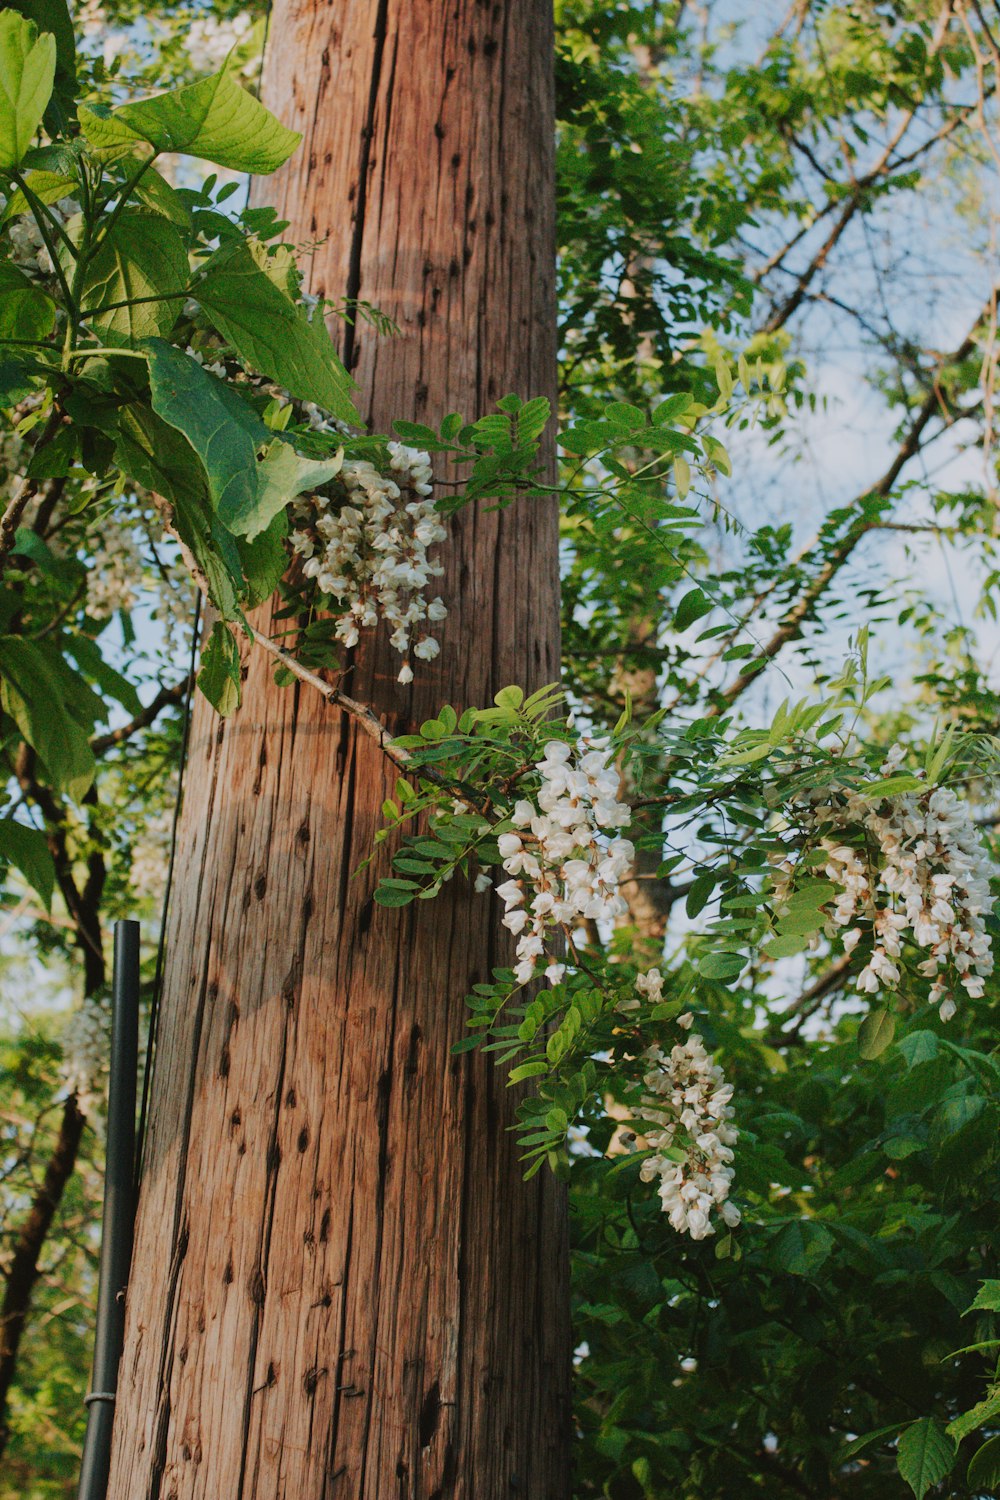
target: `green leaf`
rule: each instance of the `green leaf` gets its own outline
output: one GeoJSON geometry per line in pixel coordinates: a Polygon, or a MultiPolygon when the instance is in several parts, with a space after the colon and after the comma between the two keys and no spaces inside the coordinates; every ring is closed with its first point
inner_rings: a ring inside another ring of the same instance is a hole
{"type": "Polygon", "coordinates": [[[189,276],[187,252],[176,227],[161,214],[138,210],[124,211],[102,238],[87,270],[81,305],[85,317],[108,345],[134,346],[143,338],[168,335],[181,311],[189,276]],[[102,311],[108,305],[130,300],[134,305],[102,311]]]}
{"type": "Polygon", "coordinates": [[[12,636],[1,636],[0,641],[0,703],[43,762],[54,785],[78,801],[90,787],[96,768],[85,727],[78,721],[89,713],[92,722],[103,706],[56,652],[48,652],[36,643],[12,636]]]}
{"type": "Polygon", "coordinates": [[[82,105],[79,114],[83,134],[94,149],[118,155],[144,141],[156,151],[181,152],[239,172],[269,174],[289,158],[302,136],[285,128],[261,103],[239,85],[227,69],[195,83],[112,111],[82,105]]]}
{"type": "Polygon", "coordinates": [[[238,644],[232,631],[224,622],[216,621],[213,625],[209,638],[202,651],[197,683],[204,695],[223,718],[228,717],[241,703],[241,677],[238,644]]]}
{"type": "Polygon", "coordinates": [[[769,1258],[774,1267],[794,1275],[811,1275],[826,1261],[834,1246],[834,1238],[824,1226],[809,1220],[802,1220],[786,1225],[777,1235],[770,1245],[769,1258]]]}
{"type": "Polygon", "coordinates": [[[873,800],[914,792],[922,792],[927,790],[926,783],[909,774],[900,774],[860,788],[857,793],[866,799],[873,800]]]}
{"type": "Polygon", "coordinates": [[[981,1426],[993,1422],[1000,1412],[1000,1389],[995,1389],[972,1408],[949,1423],[947,1431],[956,1443],[960,1443],[971,1433],[981,1426]]]}
{"type": "Polygon", "coordinates": [[[775,960],[792,956],[802,951],[807,945],[807,937],[801,934],[793,933],[777,937],[770,942],[763,951],[763,955],[768,959],[775,960]]]}
{"type": "Polygon", "coordinates": [[[380,905],[388,907],[400,907],[410,903],[415,899],[421,889],[415,881],[388,879],[383,879],[379,884],[374,893],[374,901],[380,905]]]}
{"type": "Polygon", "coordinates": [[[125,676],[105,660],[96,641],[77,632],[66,635],[64,649],[74,658],[86,677],[97,685],[103,695],[114,698],[132,715],[138,714],[143,706],[135,687],[125,676]]]}
{"type": "Polygon", "coordinates": [[[182,433],[200,460],[208,482],[209,494],[224,524],[228,516],[253,515],[257,499],[257,465],[253,415],[245,404],[222,382],[206,372],[190,355],[155,338],[147,342],[153,410],[167,423],[182,433]]]}
{"type": "Polygon", "coordinates": [[[273,575],[274,552],[270,530],[251,544],[237,540],[221,525],[209,499],[205,471],[186,438],[144,405],[135,402],[121,409],[114,457],[125,475],[169,501],[177,534],[205,576],[213,604],[227,620],[240,617],[238,603],[249,591],[249,603],[268,596],[260,592],[267,580],[263,577],[247,586],[244,565],[260,572],[266,558],[269,571],[273,575]]]}
{"type": "Polygon", "coordinates": [[[75,117],[75,103],[77,91],[75,39],[73,25],[66,0],[15,0],[11,7],[37,26],[40,33],[50,33],[55,39],[56,56],[54,90],[43,117],[50,136],[69,133],[75,117]]]}
{"type": "Polygon", "coordinates": [[[126,181],[133,181],[138,177],[132,191],[132,196],[136,201],[152,211],[168,219],[180,229],[186,231],[191,229],[191,216],[180,194],[148,161],[137,154],[120,162],[119,169],[126,181]],[[138,176],[141,167],[142,175],[138,176]]]}
{"type": "Polygon", "coordinates": [[[41,288],[37,286],[18,268],[8,261],[0,261],[0,344],[9,339],[22,340],[43,340],[50,334],[55,326],[56,306],[51,297],[41,288]]]}
{"type": "Polygon", "coordinates": [[[868,1013],[858,1029],[858,1051],[863,1060],[869,1061],[878,1058],[890,1045],[894,1036],[896,1024],[895,1019],[888,1010],[882,1009],[868,1013]]]}
{"type": "Polygon", "coordinates": [[[252,606],[267,600],[277,587],[287,568],[289,559],[284,545],[288,532],[288,519],[284,511],[275,516],[266,529],[255,536],[252,541],[242,537],[236,538],[236,549],[246,584],[246,602],[252,606]]]}
{"type": "Polygon", "coordinates": [[[223,247],[206,265],[204,277],[192,291],[219,332],[229,341],[249,368],[279,382],[298,398],[316,403],[349,425],[362,425],[350,395],[353,384],[338,356],[321,312],[317,310],[310,321],[304,309],[288,298],[258,264],[248,244],[241,242],[223,247]]]}
{"type": "Polygon", "coordinates": [[[967,1484],[970,1489],[980,1492],[995,1492],[1000,1485],[1000,1435],[995,1435],[979,1448],[970,1461],[967,1472],[967,1484]]]}
{"type": "Polygon", "coordinates": [[[922,1500],[928,1491],[948,1474],[954,1462],[956,1451],[954,1443],[935,1418],[923,1417],[912,1423],[900,1437],[897,1453],[897,1466],[900,1474],[913,1492],[917,1500],[922,1500]]]}
{"type": "Polygon", "coordinates": [[[909,1070],[938,1056],[939,1040],[935,1033],[924,1028],[910,1033],[902,1038],[897,1044],[897,1048],[904,1058],[909,1070]]]}
{"type": "Polygon", "coordinates": [[[744,750],[727,751],[720,758],[720,764],[735,766],[756,763],[771,754],[773,747],[767,740],[744,750]]]}
{"type": "Polygon", "coordinates": [[[0,823],[0,861],[15,867],[23,876],[40,897],[45,907],[49,909],[55,882],[55,869],[53,859],[43,832],[9,818],[1,818],[0,823]]]}
{"type": "Polygon", "coordinates": [[[740,954],[729,952],[715,952],[707,955],[699,961],[699,971],[705,977],[725,980],[734,978],[742,971],[746,963],[746,958],[740,954]]]}
{"type": "Polygon", "coordinates": [[[967,1311],[984,1310],[996,1312],[1000,1312],[1000,1280],[988,1279],[982,1282],[974,1300],[967,1311]]]}
{"type": "Polygon", "coordinates": [[[220,518],[234,534],[252,539],[264,531],[279,512],[283,512],[291,500],[307,490],[314,490],[337,475],[342,467],[342,454],[328,461],[318,461],[301,457],[288,442],[279,439],[274,441],[264,453],[257,470],[257,491],[252,508],[239,511],[233,508],[220,509],[220,518]]]}
{"type": "Polygon", "coordinates": [[[678,632],[683,632],[699,619],[710,612],[713,607],[712,602],[701,589],[696,587],[683,596],[674,615],[673,629],[678,632]]]}
{"type": "Polygon", "coordinates": [[[695,877],[692,883],[686,899],[685,908],[687,916],[692,919],[700,914],[708,903],[718,883],[719,875],[714,871],[706,871],[695,877]]]}
{"type": "Polygon", "coordinates": [[[0,169],[19,166],[34,137],[51,96],[54,82],[57,50],[55,37],[49,32],[38,33],[37,27],[10,7],[0,11],[0,169]]]}
{"type": "Polygon", "coordinates": [[[858,1437],[845,1444],[839,1451],[837,1457],[838,1464],[843,1464],[869,1447],[886,1441],[890,1437],[894,1438],[898,1435],[900,1428],[900,1423],[893,1423],[858,1437]]]}
{"type": "Polygon", "coordinates": [[[508,1086],[516,1084],[526,1079],[539,1076],[549,1071],[549,1065],[546,1061],[539,1059],[521,1064],[513,1068],[508,1075],[508,1086]]]}
{"type": "MultiPolygon", "coordinates": [[[[26,185],[36,199],[47,206],[61,199],[75,194],[79,186],[77,178],[66,173],[44,170],[36,170],[23,173],[26,185]]],[[[30,211],[28,201],[21,189],[17,189],[8,200],[0,218],[1,223],[30,211]]]]}

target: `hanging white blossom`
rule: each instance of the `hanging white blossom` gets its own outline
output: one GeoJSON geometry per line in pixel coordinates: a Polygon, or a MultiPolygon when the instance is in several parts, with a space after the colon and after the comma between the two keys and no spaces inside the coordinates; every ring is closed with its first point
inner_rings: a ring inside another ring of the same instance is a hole
{"type": "MultiPolygon", "coordinates": [[[[643,1082],[647,1091],[632,1117],[645,1122],[642,1142],[654,1152],[641,1163],[640,1176],[645,1183],[659,1181],[658,1196],[673,1228],[700,1241],[716,1232],[711,1215],[717,1210],[727,1228],[735,1228],[741,1221],[740,1209],[728,1201],[735,1170],[731,1166],[739,1130],[732,1123],[732,1086],[726,1082],[722,1068],[709,1057],[701,1036],[693,1032],[667,1054],[655,1045],[642,1054],[647,1067],[643,1082]],[[678,1146],[684,1151],[682,1159],[675,1159],[678,1146]]],[[[688,1012],[678,1018],[678,1026],[687,1031],[693,1020],[688,1012]]],[[[636,981],[641,993],[649,993],[636,981]]]]}
{"type": "Polygon", "coordinates": [[[110,1013],[106,1002],[99,997],[88,997],[68,1021],[63,1040],[63,1059],[60,1070],[62,1079],[68,1093],[75,1093],[80,1112],[92,1123],[97,1122],[104,1096],[110,1044],[110,1013]]]}
{"type": "MultiPolygon", "coordinates": [[[[608,835],[630,823],[630,809],[618,799],[620,778],[605,749],[595,745],[575,757],[570,745],[554,740],[544,747],[544,757],[536,767],[543,781],[535,802],[525,799],[517,800],[511,820],[518,832],[502,833],[497,842],[504,869],[512,878],[495,888],[507,909],[503,924],[518,937],[515,972],[519,984],[531,980],[551,934],[587,919],[612,920],[628,908],[619,888],[634,859],[634,846],[626,839],[608,835]]],[[[563,976],[566,966],[552,959],[545,970],[547,979],[556,984],[563,976]]]]}
{"type": "Polygon", "coordinates": [[[424,597],[430,581],[443,573],[443,565],[429,560],[428,549],[448,536],[433,503],[431,466],[428,454],[399,443],[389,443],[390,473],[384,476],[368,460],[346,461],[328,493],[301,496],[292,506],[293,529],[289,540],[294,554],[302,558],[304,575],[315,580],[320,592],[347,606],[337,621],[336,636],[348,647],[356,645],[362,629],[376,625],[381,615],[391,626],[391,645],[405,658],[398,679],[405,684],[414,678],[410,656],[429,661],[438,655],[439,643],[426,627],[445,619],[448,610],[440,597],[424,597]]]}
{"type": "MultiPolygon", "coordinates": [[[[968,806],[949,788],[939,786],[873,801],[851,791],[826,788],[807,795],[806,828],[832,825],[844,831],[844,838],[825,833],[818,842],[827,857],[821,871],[839,889],[827,927],[828,936],[843,930],[843,945],[849,955],[865,937],[858,920],[871,922],[872,949],[855,982],[864,994],[897,989],[901,978],[899,962],[905,937],[929,953],[917,966],[918,973],[933,980],[929,1000],[940,1007],[941,1018],[948,1021],[955,1012],[955,1000],[949,990],[949,971],[970,997],[979,998],[995,964],[985,920],[994,905],[990,888],[991,864],[980,840],[968,806]],[[861,848],[848,840],[850,830],[861,829],[865,837],[861,848]]],[[[897,773],[904,755],[902,747],[895,746],[882,767],[882,775],[897,773]]],[[[790,882],[795,867],[787,868],[784,883],[790,882]]]]}
{"type": "Polygon", "coordinates": [[[161,812],[147,819],[132,846],[129,881],[136,899],[161,903],[164,894],[174,813],[173,807],[167,807],[161,812]]]}

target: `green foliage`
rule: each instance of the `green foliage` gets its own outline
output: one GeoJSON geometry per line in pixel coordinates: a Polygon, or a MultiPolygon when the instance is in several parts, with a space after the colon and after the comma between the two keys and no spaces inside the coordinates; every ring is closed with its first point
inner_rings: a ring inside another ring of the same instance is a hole
{"type": "Polygon", "coordinates": [[[206,264],[197,285],[196,296],[216,329],[232,345],[247,369],[276,380],[304,400],[314,402],[348,424],[362,425],[349,395],[352,383],[338,360],[322,315],[307,316],[302,306],[296,306],[262,265],[251,244],[239,241],[222,247],[206,264]]]}
{"type": "Polygon", "coordinates": [[[114,109],[84,106],[80,110],[80,126],[90,146],[107,159],[130,157],[138,144],[152,148],[154,155],[164,152],[181,152],[236,171],[266,174],[275,171],[293,153],[301,138],[297,133],[287,130],[237,82],[227,66],[221,72],[178,90],[114,109]]]}
{"type": "Polygon", "coordinates": [[[198,685],[221,717],[226,718],[239,706],[241,699],[241,678],[238,645],[230,628],[223,621],[216,621],[213,626],[202,654],[198,685]]]}
{"type": "Polygon", "coordinates": [[[49,32],[41,32],[10,7],[0,12],[0,154],[0,168],[14,168],[20,165],[40,123],[52,93],[56,63],[56,41],[49,32]]]}

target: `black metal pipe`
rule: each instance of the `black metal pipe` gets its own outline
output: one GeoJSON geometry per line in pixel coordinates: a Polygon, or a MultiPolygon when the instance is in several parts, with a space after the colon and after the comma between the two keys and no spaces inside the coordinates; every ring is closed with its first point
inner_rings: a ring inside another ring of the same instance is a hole
{"type": "Polygon", "coordinates": [[[124,1330],[125,1292],[131,1262],[135,1204],[133,1183],[139,1012],[139,923],[122,919],[115,924],[110,1067],[105,1184],[93,1371],[90,1393],[84,1398],[89,1410],[77,1500],[105,1500],[110,1465],[112,1429],[124,1330]]]}

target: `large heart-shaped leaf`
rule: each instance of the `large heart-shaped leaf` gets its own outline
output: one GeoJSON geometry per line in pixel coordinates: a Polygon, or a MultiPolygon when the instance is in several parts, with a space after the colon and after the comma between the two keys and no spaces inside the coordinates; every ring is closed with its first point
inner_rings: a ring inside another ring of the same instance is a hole
{"type": "Polygon", "coordinates": [[[109,345],[134,346],[140,339],[169,333],[180,312],[189,273],[187,253],[176,227],[160,214],[141,211],[125,211],[102,238],[88,268],[82,297],[83,315],[109,345]]]}
{"type": "Polygon", "coordinates": [[[229,70],[224,70],[183,88],[111,110],[82,106],[79,112],[81,128],[91,147],[116,155],[132,150],[143,141],[157,152],[182,152],[236,171],[267,174],[277,169],[292,153],[302,137],[281,124],[263,105],[237,83],[229,70]]]}

